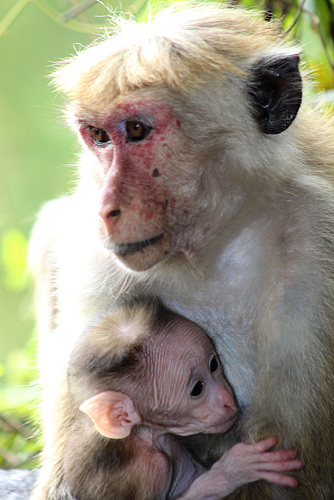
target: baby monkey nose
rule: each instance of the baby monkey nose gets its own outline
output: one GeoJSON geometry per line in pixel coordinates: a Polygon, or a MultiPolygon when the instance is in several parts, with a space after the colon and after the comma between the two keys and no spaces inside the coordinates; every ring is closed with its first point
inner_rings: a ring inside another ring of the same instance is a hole
{"type": "Polygon", "coordinates": [[[236,411],[236,408],[235,401],[232,395],[228,389],[224,388],[223,388],[221,392],[221,400],[222,402],[224,407],[229,408],[232,410],[236,411]]]}

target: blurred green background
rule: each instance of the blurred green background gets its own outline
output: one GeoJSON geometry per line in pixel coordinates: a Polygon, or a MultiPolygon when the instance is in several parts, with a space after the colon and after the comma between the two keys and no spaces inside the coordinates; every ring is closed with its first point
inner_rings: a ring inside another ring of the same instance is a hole
{"type": "MultiPolygon", "coordinates": [[[[33,467],[39,449],[37,407],[39,396],[36,363],[36,333],[34,325],[33,284],[26,267],[28,239],[37,213],[44,202],[67,192],[72,186],[72,166],[76,163],[77,146],[75,138],[68,129],[62,116],[62,100],[51,87],[48,76],[52,71],[54,63],[72,54],[74,45],[87,45],[107,22],[108,8],[129,12],[139,18],[144,18],[149,8],[155,10],[158,3],[152,0],[149,7],[145,0],[106,1],[105,6],[93,0],[0,0],[0,150],[1,154],[0,173],[0,468],[33,467]]],[[[333,68],[334,54],[334,0],[308,0],[304,2],[277,0],[269,1],[241,0],[232,3],[263,10],[263,14],[268,21],[273,17],[282,18],[282,30],[291,29],[289,36],[300,41],[303,51],[303,61],[310,70],[314,80],[313,98],[333,110],[334,78],[333,68]]],[[[164,6],[168,2],[158,2],[164,6]]]]}

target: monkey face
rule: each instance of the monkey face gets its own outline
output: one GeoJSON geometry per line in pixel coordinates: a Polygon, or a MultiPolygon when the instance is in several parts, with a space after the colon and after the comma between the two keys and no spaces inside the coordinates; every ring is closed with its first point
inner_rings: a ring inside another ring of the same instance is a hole
{"type": "Polygon", "coordinates": [[[218,356],[211,341],[198,326],[183,318],[179,318],[169,324],[150,353],[146,358],[147,366],[144,372],[149,372],[151,376],[147,393],[147,397],[150,401],[148,414],[147,408],[143,407],[144,421],[148,418],[151,424],[159,425],[170,432],[180,435],[188,435],[200,433],[215,433],[224,432],[230,428],[236,417],[236,408],[233,396],[223,373],[222,367],[218,356]]]}
{"type": "Polygon", "coordinates": [[[93,152],[99,163],[98,190],[98,211],[100,218],[100,235],[106,247],[114,252],[120,261],[130,268],[139,271],[148,269],[170,255],[179,252],[187,252],[191,247],[191,229],[201,212],[198,202],[200,198],[200,166],[194,151],[186,140],[179,120],[174,112],[166,105],[157,104],[155,98],[146,98],[132,95],[131,99],[125,98],[116,104],[106,113],[101,111],[92,113],[85,111],[85,116],[77,117],[80,135],[89,149],[93,152]]]}
{"type": "Polygon", "coordinates": [[[190,381],[190,392],[188,396],[189,413],[187,423],[179,434],[186,435],[196,432],[213,433],[225,432],[231,427],[235,420],[237,412],[233,396],[223,374],[221,365],[217,355],[211,354],[211,356],[207,356],[205,361],[193,371],[190,381]]]}

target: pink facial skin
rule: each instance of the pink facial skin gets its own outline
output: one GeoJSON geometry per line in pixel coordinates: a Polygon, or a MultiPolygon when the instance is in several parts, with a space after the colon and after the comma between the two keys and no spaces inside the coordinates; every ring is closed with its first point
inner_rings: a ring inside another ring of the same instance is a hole
{"type": "Polygon", "coordinates": [[[132,268],[138,270],[145,270],[161,260],[170,252],[172,245],[172,235],[175,231],[175,223],[180,220],[179,212],[183,212],[183,196],[177,196],[175,177],[181,181],[179,164],[183,160],[186,169],[186,154],[182,155],[183,134],[179,120],[169,109],[152,101],[132,98],[132,103],[122,102],[115,106],[107,115],[97,119],[95,114],[90,122],[89,112],[84,120],[79,118],[79,131],[83,140],[96,157],[101,165],[101,179],[99,187],[99,214],[103,223],[103,236],[107,238],[107,247],[113,249],[119,258],[132,268]]]}

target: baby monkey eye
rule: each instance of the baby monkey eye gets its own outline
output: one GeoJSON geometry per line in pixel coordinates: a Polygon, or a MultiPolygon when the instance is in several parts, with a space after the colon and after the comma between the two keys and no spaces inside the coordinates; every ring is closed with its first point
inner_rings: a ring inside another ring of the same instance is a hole
{"type": "Polygon", "coordinates": [[[132,120],[134,121],[129,121],[126,123],[127,141],[128,142],[135,142],[144,140],[151,132],[152,128],[139,121],[132,120]]]}
{"type": "Polygon", "coordinates": [[[212,373],[216,372],[219,366],[219,361],[217,356],[214,356],[210,361],[209,368],[211,373],[212,373]]]}
{"type": "Polygon", "coordinates": [[[192,397],[196,397],[200,395],[203,391],[204,385],[202,381],[197,381],[193,388],[192,389],[190,394],[192,397]]]}
{"type": "Polygon", "coordinates": [[[104,129],[98,128],[90,127],[91,137],[92,135],[93,140],[96,145],[104,145],[110,142],[111,142],[110,138],[108,134],[104,129]]]}

